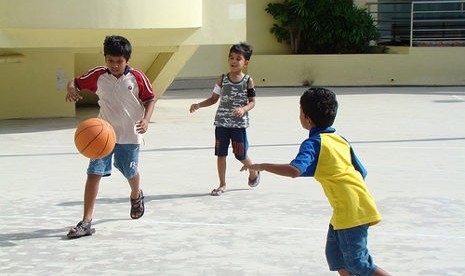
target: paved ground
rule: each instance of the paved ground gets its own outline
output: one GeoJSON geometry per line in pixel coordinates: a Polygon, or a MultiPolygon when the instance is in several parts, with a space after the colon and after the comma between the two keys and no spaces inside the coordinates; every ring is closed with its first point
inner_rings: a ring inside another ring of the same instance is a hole
{"type": "MultiPolygon", "coordinates": [[[[66,240],[65,233],[82,217],[82,198],[87,160],[76,152],[72,141],[75,126],[84,119],[95,114],[95,109],[80,109],[78,118],[72,118],[0,121],[0,275],[55,275],[76,274],[119,275],[137,274],[142,275],[336,275],[328,271],[324,255],[325,236],[331,211],[320,186],[312,178],[291,179],[264,173],[259,187],[250,190],[246,184],[247,174],[239,172],[240,164],[229,157],[227,175],[229,191],[220,197],[209,197],[208,192],[217,185],[216,160],[213,154],[213,120],[215,106],[190,115],[187,110],[191,103],[209,96],[209,90],[168,91],[157,104],[156,112],[142,148],[141,161],[142,184],[146,195],[146,215],[136,222],[129,218],[129,187],[118,172],[102,182],[94,216],[96,235],[75,240],[66,240]]],[[[335,126],[352,144],[369,171],[367,183],[384,218],[382,223],[370,229],[369,246],[376,263],[394,275],[465,275],[465,89],[461,87],[411,88],[334,88],[340,102],[340,110],[335,126]]],[[[290,162],[307,133],[300,126],[298,119],[298,100],[303,88],[262,88],[258,90],[257,106],[252,113],[252,125],[249,132],[251,158],[258,162],[290,162]]]]}

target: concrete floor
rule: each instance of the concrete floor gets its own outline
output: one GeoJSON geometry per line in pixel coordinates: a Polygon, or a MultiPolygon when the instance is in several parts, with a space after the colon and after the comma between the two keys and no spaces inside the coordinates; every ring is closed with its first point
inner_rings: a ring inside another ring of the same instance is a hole
{"type": "MultiPolygon", "coordinates": [[[[324,253],[325,238],[331,210],[319,184],[310,178],[292,179],[264,173],[260,185],[252,190],[246,185],[247,173],[239,172],[240,164],[231,155],[228,159],[228,192],[219,197],[209,196],[210,190],[217,186],[216,159],[213,154],[213,119],[216,107],[202,109],[192,115],[188,111],[190,104],[210,96],[210,89],[168,91],[159,101],[141,152],[140,168],[143,188],[146,195],[146,212],[142,219],[134,221],[129,218],[129,186],[116,169],[112,176],[102,181],[94,215],[95,235],[75,240],[68,240],[65,233],[82,218],[82,202],[87,159],[77,153],[73,143],[74,130],[79,122],[96,114],[96,108],[80,109],[77,118],[66,118],[0,121],[0,275],[63,275],[68,274],[129,275],[336,275],[328,271],[324,253]]],[[[377,264],[394,275],[465,275],[465,87],[446,87],[356,88],[333,88],[338,95],[340,109],[335,124],[336,130],[351,142],[368,171],[367,184],[383,217],[383,221],[370,229],[369,248],[377,264]]],[[[251,126],[249,130],[250,156],[256,162],[289,162],[296,154],[299,144],[308,134],[298,122],[298,99],[304,88],[257,88],[257,106],[251,113],[251,126]]]]}

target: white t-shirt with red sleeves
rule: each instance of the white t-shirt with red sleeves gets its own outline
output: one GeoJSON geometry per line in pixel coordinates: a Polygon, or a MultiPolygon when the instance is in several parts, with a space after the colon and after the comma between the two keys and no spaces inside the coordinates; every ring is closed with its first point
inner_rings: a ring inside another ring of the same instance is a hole
{"type": "Polygon", "coordinates": [[[144,103],[154,100],[155,96],[151,83],[143,72],[127,66],[123,75],[118,78],[112,75],[106,67],[100,66],[92,69],[74,79],[75,85],[78,90],[88,90],[96,94],[99,98],[98,103],[100,107],[99,117],[109,122],[114,128],[116,135],[116,143],[123,144],[140,144],[142,141],[142,135],[137,133],[135,126],[136,122],[143,119],[145,112],[144,103]]]}

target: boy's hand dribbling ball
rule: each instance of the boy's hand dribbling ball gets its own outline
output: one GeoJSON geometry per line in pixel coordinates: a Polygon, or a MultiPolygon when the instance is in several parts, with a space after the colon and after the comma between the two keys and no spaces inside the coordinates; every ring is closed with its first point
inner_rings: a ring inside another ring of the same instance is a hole
{"type": "Polygon", "coordinates": [[[116,139],[114,130],[112,126],[104,120],[99,118],[91,118],[80,123],[75,131],[74,140],[75,145],[78,151],[85,156],[91,159],[100,159],[106,156],[112,152],[114,148],[116,139]]]}

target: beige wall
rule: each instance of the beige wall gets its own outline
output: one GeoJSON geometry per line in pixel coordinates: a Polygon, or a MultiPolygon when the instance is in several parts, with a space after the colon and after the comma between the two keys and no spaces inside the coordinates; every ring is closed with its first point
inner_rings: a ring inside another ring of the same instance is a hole
{"type": "Polygon", "coordinates": [[[142,0],[65,0],[1,0],[0,5],[0,10],[3,11],[0,20],[1,28],[42,29],[138,29],[183,28],[198,28],[202,26],[202,0],[176,0],[164,1],[142,0]]]}
{"type": "MultiPolygon", "coordinates": [[[[404,48],[393,47],[389,48],[389,54],[349,55],[287,55],[288,51],[287,45],[278,43],[273,35],[269,32],[274,20],[264,9],[269,2],[283,2],[279,0],[255,0],[247,2],[247,41],[253,45],[254,53],[249,64],[248,72],[254,79],[257,86],[290,86],[310,84],[331,86],[378,85],[465,85],[465,47],[424,47],[404,48]]],[[[198,78],[215,76],[227,69],[225,62],[229,45],[221,46],[201,46],[177,77],[181,79],[198,78]]],[[[357,0],[358,6],[365,8],[368,1],[357,0]]]]}
{"type": "MultiPolygon", "coordinates": [[[[131,40],[134,50],[130,64],[145,71],[153,83],[157,94],[162,95],[175,77],[187,79],[216,77],[227,70],[226,62],[228,50],[231,44],[246,40],[254,46],[254,52],[248,70],[259,86],[276,85],[301,85],[308,82],[317,85],[465,85],[464,47],[390,49],[393,54],[379,55],[307,56],[288,56],[288,47],[277,42],[269,30],[274,20],[264,10],[269,0],[178,0],[164,1],[138,0],[135,6],[133,0],[34,0],[1,0],[0,5],[0,75],[0,118],[75,116],[75,105],[64,102],[64,82],[93,66],[103,64],[102,47],[103,38],[110,34],[122,34],[131,40]]],[[[362,7],[366,1],[358,0],[362,7]]]]}
{"type": "MultiPolygon", "coordinates": [[[[254,79],[257,86],[298,86],[311,84],[325,86],[381,86],[404,85],[465,85],[465,47],[392,47],[389,54],[347,55],[276,55],[254,54],[248,67],[248,72],[254,79]]],[[[227,70],[226,62],[229,45],[209,47],[201,47],[192,58],[178,76],[179,79],[202,78],[208,78],[215,77],[227,70]]]]}
{"type": "Polygon", "coordinates": [[[21,51],[24,56],[21,62],[13,63],[0,63],[0,73],[1,77],[0,94],[0,118],[35,117],[44,117],[43,114],[51,117],[64,116],[74,116],[74,109],[64,103],[64,86],[68,78],[73,72],[73,57],[68,50],[56,49],[53,52],[46,49],[28,49],[21,51]]]}
{"type": "MultiPolygon", "coordinates": [[[[252,1],[247,1],[247,12],[246,16],[247,26],[247,36],[246,41],[252,45],[254,49],[252,63],[257,55],[266,54],[264,55],[287,54],[291,53],[289,47],[285,44],[277,42],[275,38],[270,32],[271,27],[273,26],[274,20],[265,10],[268,3],[274,3],[283,2],[280,0],[254,0],[252,1]]],[[[177,77],[181,79],[198,78],[217,76],[227,70],[227,56],[230,45],[207,45],[201,46],[181,71],[177,77]]],[[[232,43],[243,41],[239,39],[232,43]]]]}
{"type": "Polygon", "coordinates": [[[249,72],[254,79],[257,86],[305,86],[309,85],[322,86],[380,86],[403,85],[465,85],[465,71],[463,67],[465,48],[461,47],[451,48],[418,47],[412,48],[405,54],[380,54],[358,55],[256,55],[253,62],[249,63],[249,72]]]}
{"type": "MultiPolygon", "coordinates": [[[[286,54],[290,51],[287,46],[277,42],[275,38],[270,34],[269,30],[273,23],[273,18],[264,10],[268,2],[282,2],[278,1],[252,0],[254,1],[247,1],[246,8],[246,18],[242,21],[247,22],[247,39],[239,38],[227,45],[202,45],[185,65],[176,78],[183,79],[213,77],[220,75],[228,70],[227,63],[227,55],[231,44],[240,42],[245,40],[252,45],[254,50],[252,60],[254,59],[254,56],[261,54],[286,54]]],[[[221,33],[228,31],[222,28],[218,31],[221,33]]]]}
{"type": "MultiPolygon", "coordinates": [[[[144,71],[152,82],[156,93],[161,96],[200,45],[223,45],[246,39],[246,0],[176,0],[164,1],[142,0],[65,0],[1,0],[0,5],[0,83],[0,119],[42,117],[75,116],[75,104],[64,102],[66,81],[96,65],[103,65],[102,43],[105,36],[113,34],[123,35],[129,39],[133,46],[133,54],[129,64],[144,71]]],[[[85,97],[90,102],[95,102],[95,98],[85,97]]]]}
{"type": "Polygon", "coordinates": [[[212,77],[220,75],[228,69],[227,64],[227,56],[229,49],[230,45],[212,45],[208,46],[200,46],[190,60],[186,64],[176,77],[182,79],[199,78],[212,77]]]}
{"type": "Polygon", "coordinates": [[[229,44],[239,40],[246,40],[246,11],[247,7],[246,2],[251,2],[244,0],[203,0],[203,7],[202,11],[203,15],[203,26],[184,42],[184,44],[209,45],[229,44]]]}
{"type": "Polygon", "coordinates": [[[247,41],[254,46],[254,54],[287,54],[291,52],[288,46],[282,43],[277,42],[275,38],[270,32],[271,27],[273,26],[274,20],[265,10],[268,3],[273,2],[281,2],[283,1],[269,0],[256,0],[252,1],[248,1],[247,12],[247,18],[248,22],[254,22],[247,25],[247,41]]]}

